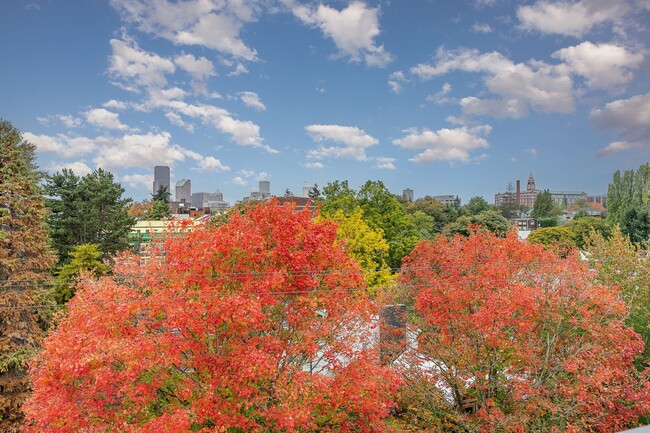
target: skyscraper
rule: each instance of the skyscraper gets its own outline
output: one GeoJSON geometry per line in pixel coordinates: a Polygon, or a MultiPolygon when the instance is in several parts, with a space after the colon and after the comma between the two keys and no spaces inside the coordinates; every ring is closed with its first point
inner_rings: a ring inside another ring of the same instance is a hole
{"type": "Polygon", "coordinates": [[[156,194],[161,186],[166,187],[166,191],[171,194],[170,187],[170,168],[167,166],[154,166],[154,174],[153,189],[152,194],[156,194]]]}
{"type": "Polygon", "coordinates": [[[175,192],[175,202],[186,202],[189,208],[191,201],[191,181],[188,179],[181,179],[176,183],[175,192]]]}

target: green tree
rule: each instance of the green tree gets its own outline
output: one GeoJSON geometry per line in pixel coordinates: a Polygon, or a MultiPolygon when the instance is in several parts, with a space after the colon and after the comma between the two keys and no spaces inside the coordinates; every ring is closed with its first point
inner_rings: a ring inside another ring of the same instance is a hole
{"type": "Polygon", "coordinates": [[[479,196],[475,196],[470,199],[468,203],[461,207],[461,212],[465,215],[477,215],[483,211],[492,210],[493,208],[483,197],[479,196]]]}
{"type": "Polygon", "coordinates": [[[170,208],[169,203],[164,203],[166,202],[160,200],[156,200],[152,202],[151,210],[147,213],[146,218],[148,220],[160,220],[165,218],[169,218],[171,216],[171,212],[170,208]]]}
{"type": "Polygon", "coordinates": [[[382,181],[367,181],[360,189],[357,195],[358,202],[364,212],[365,218],[373,228],[382,228],[384,236],[389,245],[389,267],[396,269],[401,266],[401,259],[411,251],[417,242],[421,240],[419,233],[413,223],[408,217],[403,207],[395,197],[384,185],[382,181]]]}
{"type": "Polygon", "coordinates": [[[38,304],[40,284],[47,282],[50,268],[56,259],[48,247],[48,235],[45,223],[45,211],[42,195],[37,183],[43,178],[35,164],[35,146],[23,140],[19,131],[6,121],[0,120],[0,303],[3,307],[0,311],[0,431],[10,433],[20,431],[23,415],[21,408],[31,389],[30,382],[26,372],[26,360],[38,349],[44,333],[38,324],[39,318],[36,310],[25,307],[38,304]]]}
{"type": "Polygon", "coordinates": [[[642,208],[638,207],[631,207],[624,213],[621,223],[621,230],[629,237],[632,242],[641,244],[642,243],[647,243],[650,236],[650,207],[646,207],[642,208]]]}
{"type": "Polygon", "coordinates": [[[98,244],[102,253],[106,256],[128,248],[128,234],[135,221],[128,214],[130,199],[122,197],[124,190],[120,184],[114,181],[113,173],[100,169],[80,178],[70,170],[64,169],[46,179],[45,191],[48,197],[46,203],[51,212],[47,222],[50,227],[53,246],[58,253],[60,262],[66,261],[72,248],[76,245],[87,243],[98,244]]]}
{"type": "MultiPolygon", "coordinates": [[[[650,164],[647,163],[640,166],[636,171],[632,170],[626,170],[621,176],[621,172],[617,170],[614,174],[612,183],[609,184],[607,198],[607,220],[613,225],[618,224],[623,226],[624,220],[628,218],[628,225],[634,226],[636,223],[629,221],[630,217],[635,216],[643,217],[643,209],[650,210],[650,201],[648,198],[650,195],[650,164]],[[636,213],[628,213],[631,209],[635,209],[636,213]]],[[[624,234],[629,234],[622,228],[624,234]]]]}
{"type": "Polygon", "coordinates": [[[571,250],[577,246],[572,231],[567,227],[545,227],[543,228],[539,228],[530,233],[527,239],[530,243],[537,244],[541,244],[563,257],[565,257],[571,250]]]}
{"type": "MultiPolygon", "coordinates": [[[[458,209],[452,206],[446,206],[441,203],[430,196],[425,196],[424,198],[420,198],[410,203],[406,207],[406,212],[414,216],[417,212],[421,212],[427,215],[433,219],[433,225],[432,227],[425,229],[432,234],[442,232],[445,225],[454,220],[459,216],[458,209]]],[[[422,227],[416,227],[422,232],[422,227]]]]}
{"type": "Polygon", "coordinates": [[[606,221],[601,218],[595,217],[582,217],[584,218],[575,219],[566,224],[565,227],[569,229],[572,237],[574,241],[579,248],[583,248],[593,231],[608,239],[612,232],[611,226],[606,221]]]}
{"type": "Polygon", "coordinates": [[[553,217],[557,215],[555,203],[553,199],[552,195],[548,189],[546,189],[538,194],[535,200],[531,214],[532,217],[537,219],[547,217],[553,217]]]}
{"type": "Polygon", "coordinates": [[[444,230],[445,235],[450,236],[458,234],[464,236],[469,236],[472,231],[471,226],[479,226],[491,232],[500,237],[505,237],[511,228],[511,224],[500,212],[493,210],[488,210],[482,212],[477,215],[465,216],[461,216],[446,226],[444,230]]]}
{"type": "Polygon", "coordinates": [[[309,192],[308,196],[313,200],[317,200],[320,196],[320,192],[317,184],[314,184],[313,188],[310,189],[309,192]]]}
{"type": "Polygon", "coordinates": [[[640,334],[645,344],[645,350],[636,362],[637,367],[641,370],[647,367],[650,357],[650,294],[650,268],[646,252],[627,238],[617,227],[610,236],[606,236],[596,231],[592,231],[585,246],[589,259],[589,265],[598,271],[598,280],[604,284],[619,287],[623,298],[630,310],[626,321],[636,332],[640,334]]]}
{"type": "Polygon", "coordinates": [[[70,252],[70,261],[61,266],[58,273],[58,280],[55,287],[53,295],[57,304],[65,304],[74,296],[76,287],[76,278],[82,275],[88,275],[99,276],[104,274],[109,270],[108,266],[101,261],[102,254],[97,244],[82,244],[74,247],[70,252]]]}
{"type": "Polygon", "coordinates": [[[165,185],[160,185],[156,193],[152,195],[152,201],[161,201],[167,204],[169,204],[170,200],[169,199],[171,195],[171,193],[170,193],[165,185]]]}
{"type": "Polygon", "coordinates": [[[336,181],[328,183],[323,189],[322,195],[317,202],[321,205],[322,211],[326,213],[331,214],[338,210],[342,210],[346,214],[353,212],[355,208],[360,204],[356,197],[356,192],[354,189],[350,188],[347,180],[341,181],[336,180],[336,181]]]}
{"type": "Polygon", "coordinates": [[[357,207],[354,211],[346,215],[343,211],[339,210],[332,214],[321,214],[321,219],[337,221],[338,225],[337,237],[340,242],[344,243],[346,252],[361,265],[365,275],[366,285],[370,287],[381,287],[392,281],[393,277],[388,263],[389,255],[389,246],[384,238],[382,229],[373,229],[364,221],[362,207],[357,207]]]}

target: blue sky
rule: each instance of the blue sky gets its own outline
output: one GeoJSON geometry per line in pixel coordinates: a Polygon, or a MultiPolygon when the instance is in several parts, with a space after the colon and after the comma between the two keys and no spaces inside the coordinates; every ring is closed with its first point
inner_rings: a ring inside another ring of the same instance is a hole
{"type": "Polygon", "coordinates": [[[154,165],[170,165],[173,181],[190,178],[193,192],[221,191],[231,204],[257,189],[257,180],[270,180],[272,193],[282,195],[287,187],[299,196],[304,185],[347,179],[354,188],[369,180],[382,180],[395,194],[412,187],[416,196],[454,194],[465,201],[478,194],[490,201],[510,183],[534,173],[538,188],[604,194],[615,170],[635,168],[650,160],[650,0],[401,0],[379,1],[219,0],[168,1],[164,0],[40,0],[0,2],[0,49],[4,56],[0,70],[0,116],[12,122],[38,149],[38,165],[50,173],[67,166],[81,175],[100,167],[111,171],[136,201],[150,196],[154,165]]]}

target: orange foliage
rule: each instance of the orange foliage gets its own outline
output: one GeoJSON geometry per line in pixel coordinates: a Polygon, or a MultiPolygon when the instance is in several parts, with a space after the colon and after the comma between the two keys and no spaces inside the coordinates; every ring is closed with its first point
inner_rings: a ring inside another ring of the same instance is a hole
{"type": "Polygon", "coordinates": [[[647,372],[638,373],[632,362],[644,349],[638,334],[624,324],[627,311],[617,289],[594,283],[595,275],[576,257],[561,258],[537,245],[519,241],[513,231],[504,240],[489,233],[475,231],[469,237],[439,238],[430,243],[420,243],[404,261],[400,282],[413,290],[416,311],[420,317],[418,343],[403,368],[407,381],[416,379],[430,383],[446,403],[448,409],[457,413],[458,422],[468,428],[483,431],[619,431],[638,422],[638,417],[650,414],[650,391],[647,372]]]}
{"type": "Polygon", "coordinates": [[[376,349],[370,349],[369,322],[376,309],[361,288],[363,273],[336,243],[336,226],[330,222],[314,222],[308,212],[294,213],[292,207],[280,207],[274,201],[232,216],[229,222],[218,228],[202,227],[184,235],[166,238],[164,259],[139,265],[126,257],[117,263],[114,277],[82,283],[56,331],[45,341],[43,353],[32,363],[34,394],[26,407],[30,432],[124,431],[131,432],[225,431],[226,427],[243,431],[384,431],[396,379],[391,371],[378,365],[376,349]]]}

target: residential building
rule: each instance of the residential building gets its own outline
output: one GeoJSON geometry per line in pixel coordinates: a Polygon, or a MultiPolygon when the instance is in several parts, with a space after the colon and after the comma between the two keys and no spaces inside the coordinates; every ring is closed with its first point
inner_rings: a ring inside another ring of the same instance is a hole
{"type": "Polygon", "coordinates": [[[460,207],[461,202],[458,196],[448,195],[441,195],[439,196],[433,196],[432,198],[437,201],[444,205],[447,205],[455,207],[460,207]]]}
{"type": "Polygon", "coordinates": [[[154,177],[152,194],[156,194],[161,186],[164,186],[168,192],[172,192],[170,190],[170,168],[167,166],[154,166],[154,177]]]}

